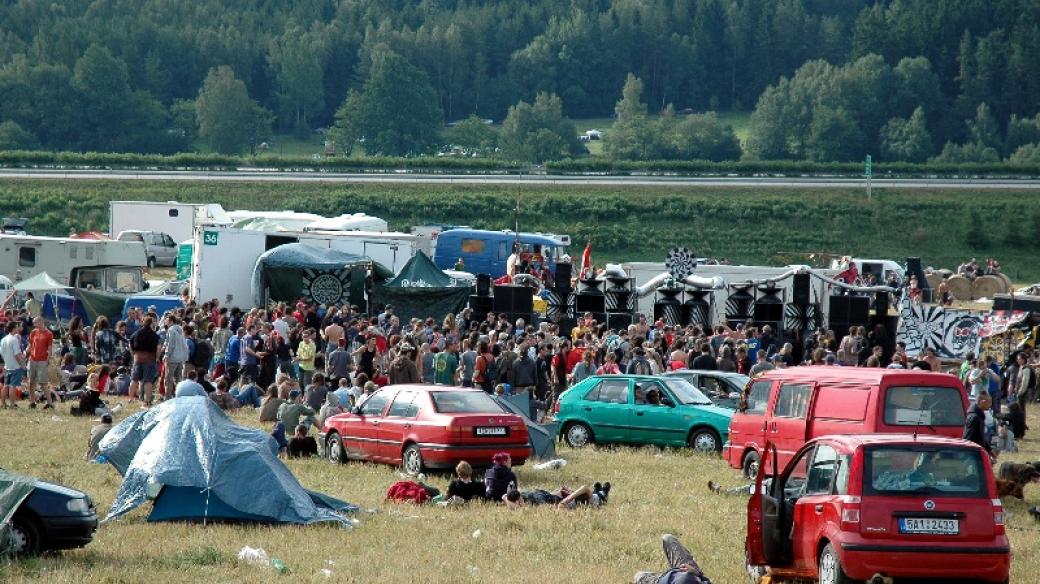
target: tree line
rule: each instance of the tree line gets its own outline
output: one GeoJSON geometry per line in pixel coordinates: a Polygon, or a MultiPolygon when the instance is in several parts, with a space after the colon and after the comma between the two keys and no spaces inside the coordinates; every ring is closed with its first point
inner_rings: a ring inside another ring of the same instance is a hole
{"type": "Polygon", "coordinates": [[[537,161],[583,154],[568,119],[622,115],[605,149],[613,158],[730,158],[852,160],[867,152],[892,160],[1035,161],[1040,93],[1040,6],[1034,0],[688,0],[537,0],[517,4],[478,0],[440,2],[352,0],[201,0],[185,3],[156,0],[23,0],[0,5],[0,148],[169,153],[190,150],[199,138],[219,153],[253,149],[274,131],[308,135],[316,128],[332,127],[341,148],[396,155],[424,154],[462,135],[477,139],[473,150],[537,161]],[[750,136],[738,153],[728,131],[707,112],[755,109],[750,136]],[[500,134],[476,125],[487,118],[503,123],[500,134]],[[444,122],[462,121],[453,132],[442,132],[444,122]]]}

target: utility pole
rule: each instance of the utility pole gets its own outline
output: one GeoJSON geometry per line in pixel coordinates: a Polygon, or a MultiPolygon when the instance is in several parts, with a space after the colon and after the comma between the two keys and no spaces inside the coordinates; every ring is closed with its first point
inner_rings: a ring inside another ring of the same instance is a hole
{"type": "Polygon", "coordinates": [[[865,160],[865,166],[864,175],[866,178],[866,185],[867,191],[868,201],[872,200],[872,158],[870,154],[867,154],[865,160]]]}

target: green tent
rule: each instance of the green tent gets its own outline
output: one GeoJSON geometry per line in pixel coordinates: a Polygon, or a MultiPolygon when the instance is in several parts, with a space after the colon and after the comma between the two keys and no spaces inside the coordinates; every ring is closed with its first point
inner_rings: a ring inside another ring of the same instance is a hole
{"type": "Polygon", "coordinates": [[[320,304],[363,304],[365,280],[370,269],[377,280],[388,272],[384,268],[367,257],[336,250],[316,247],[298,243],[280,245],[264,253],[256,262],[252,276],[252,289],[254,305],[263,306],[269,301],[294,302],[301,298],[320,304]]]}
{"type": "Polygon", "coordinates": [[[439,269],[427,255],[419,251],[413,256],[396,277],[382,285],[374,287],[372,296],[374,305],[394,305],[394,312],[403,322],[414,317],[419,318],[434,317],[439,319],[447,314],[456,312],[464,306],[473,289],[469,282],[458,282],[439,269]]]}
{"type": "Polygon", "coordinates": [[[21,504],[32,492],[35,488],[35,480],[0,469],[0,558],[4,555],[10,546],[9,533],[9,522],[21,504]]]}

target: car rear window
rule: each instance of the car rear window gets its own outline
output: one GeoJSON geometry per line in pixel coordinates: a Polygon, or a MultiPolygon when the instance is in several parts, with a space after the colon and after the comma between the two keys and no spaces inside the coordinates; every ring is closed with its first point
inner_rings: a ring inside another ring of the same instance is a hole
{"type": "Polygon", "coordinates": [[[440,413],[502,413],[506,411],[486,393],[477,391],[436,391],[431,393],[435,410],[440,413]]]}
{"type": "Polygon", "coordinates": [[[901,446],[882,446],[870,448],[865,452],[864,493],[870,495],[900,495],[921,494],[931,496],[964,497],[986,497],[985,487],[986,477],[978,450],[959,447],[901,446]]]}
{"type": "Polygon", "coordinates": [[[963,426],[965,421],[965,412],[960,390],[950,387],[897,386],[888,388],[885,397],[884,421],[887,425],[898,426],[963,426]]]}

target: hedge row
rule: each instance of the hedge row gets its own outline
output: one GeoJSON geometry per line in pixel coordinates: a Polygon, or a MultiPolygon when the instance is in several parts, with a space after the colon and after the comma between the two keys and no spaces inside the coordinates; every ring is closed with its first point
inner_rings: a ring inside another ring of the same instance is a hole
{"type": "MultiPolygon", "coordinates": [[[[484,158],[422,157],[408,158],[380,157],[327,157],[231,156],[216,154],[185,153],[168,155],[116,153],[31,151],[0,151],[0,166],[18,168],[132,169],[147,170],[223,170],[256,169],[331,171],[386,172],[402,170],[458,173],[477,172],[511,173],[526,172],[545,172],[551,174],[606,174],[619,175],[644,174],[711,175],[816,175],[850,177],[862,177],[862,163],[822,163],[807,161],[620,161],[598,158],[572,159],[548,162],[542,170],[523,163],[484,158]]],[[[874,165],[874,176],[879,177],[1001,177],[1028,178],[1040,176],[1040,166],[1021,166],[1004,163],[974,164],[920,164],[900,162],[879,162],[874,165]]]]}

